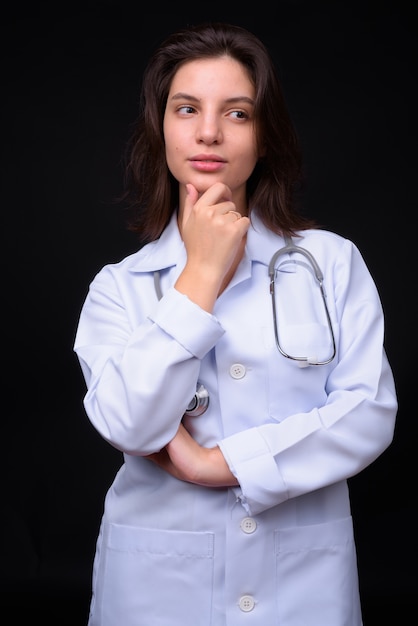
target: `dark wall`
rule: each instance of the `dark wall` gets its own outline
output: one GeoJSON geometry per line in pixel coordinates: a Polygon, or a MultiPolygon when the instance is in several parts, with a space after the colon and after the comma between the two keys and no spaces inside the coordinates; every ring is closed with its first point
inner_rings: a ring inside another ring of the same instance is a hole
{"type": "Polygon", "coordinates": [[[19,616],[39,617],[42,624],[85,625],[90,589],[91,566],[104,495],[122,458],[95,433],[83,411],[84,382],[72,349],[79,312],[90,281],[103,264],[122,258],[136,247],[135,239],[125,231],[121,209],[114,201],[123,183],[120,157],[136,113],[141,75],[146,60],[158,41],[177,27],[205,20],[227,20],[250,28],[266,42],[277,62],[285,91],[304,148],[307,179],[304,208],[328,227],[354,240],[361,249],[381,293],[387,321],[386,345],[398,388],[400,406],[394,443],[372,466],[350,481],[358,544],[361,583],[366,626],[373,626],[396,616],[401,624],[416,591],[415,459],[416,412],[410,367],[416,347],[416,278],[412,276],[414,240],[409,220],[416,211],[416,35],[412,13],[406,2],[356,2],[284,0],[262,7],[227,4],[219,10],[206,2],[204,10],[186,10],[180,3],[178,13],[144,13],[139,2],[105,0],[67,3],[33,3],[32,8],[7,9],[3,15],[4,44],[2,81],[2,207],[6,222],[3,228],[3,332],[6,379],[2,434],[2,459],[1,606],[13,608],[19,616]]]}

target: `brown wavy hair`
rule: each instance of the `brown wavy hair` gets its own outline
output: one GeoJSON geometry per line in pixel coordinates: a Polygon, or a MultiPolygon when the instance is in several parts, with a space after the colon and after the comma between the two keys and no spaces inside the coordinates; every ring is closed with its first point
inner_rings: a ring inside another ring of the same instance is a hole
{"type": "Polygon", "coordinates": [[[124,189],[121,199],[126,203],[128,229],[136,234],[143,243],[155,240],[160,236],[178,205],[178,183],[171,174],[166,163],[163,129],[163,122],[168,94],[173,77],[181,65],[192,60],[217,57],[227,55],[238,61],[247,69],[255,87],[255,104],[254,115],[257,143],[263,154],[247,182],[247,196],[249,215],[253,209],[268,228],[277,233],[295,235],[296,231],[316,227],[314,221],[304,216],[296,208],[296,197],[302,181],[302,162],[299,141],[287,109],[279,79],[272,58],[264,44],[252,33],[242,27],[224,23],[213,22],[188,27],[172,34],[156,49],[144,71],[140,95],[140,109],[132,135],[126,146],[124,189]]]}

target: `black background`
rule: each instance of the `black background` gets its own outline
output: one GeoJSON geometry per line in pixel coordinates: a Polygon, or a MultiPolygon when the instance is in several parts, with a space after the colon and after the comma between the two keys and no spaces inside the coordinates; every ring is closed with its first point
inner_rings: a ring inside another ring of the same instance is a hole
{"type": "Polygon", "coordinates": [[[416,350],[416,253],[414,218],[416,211],[416,32],[411,3],[283,0],[244,8],[243,3],[189,7],[184,4],[149,7],[133,2],[108,0],[65,3],[35,3],[2,10],[2,213],[5,219],[3,230],[3,367],[6,372],[2,418],[2,519],[0,570],[1,590],[0,605],[12,612],[11,624],[39,618],[41,624],[84,626],[87,617],[92,562],[104,495],[122,458],[95,433],[83,411],[84,382],[72,348],[79,312],[91,279],[104,263],[118,260],[136,248],[136,241],[125,229],[121,207],[114,202],[122,183],[121,155],[136,114],[142,70],[152,50],[170,31],[190,23],[220,19],[249,27],[268,45],[277,63],[286,97],[302,142],[307,180],[304,201],[306,212],[320,220],[324,226],[352,239],[360,248],[379,288],[386,316],[386,347],[394,372],[399,398],[398,420],[393,444],[376,462],[350,481],[357,542],[365,626],[406,622],[416,596],[416,474],[415,441],[416,423],[415,384],[410,373],[416,350]]]}

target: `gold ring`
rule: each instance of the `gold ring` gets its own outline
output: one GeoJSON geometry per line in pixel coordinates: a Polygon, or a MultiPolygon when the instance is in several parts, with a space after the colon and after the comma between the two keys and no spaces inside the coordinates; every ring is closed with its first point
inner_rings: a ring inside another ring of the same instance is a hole
{"type": "Polygon", "coordinates": [[[237,220],[241,219],[242,216],[241,215],[238,211],[230,210],[226,213],[231,213],[236,215],[237,216],[237,220]]]}

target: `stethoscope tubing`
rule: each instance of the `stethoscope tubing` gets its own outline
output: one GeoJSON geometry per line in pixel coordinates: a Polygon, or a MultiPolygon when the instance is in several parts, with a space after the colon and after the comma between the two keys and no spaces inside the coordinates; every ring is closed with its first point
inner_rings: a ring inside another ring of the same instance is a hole
{"type": "Polygon", "coordinates": [[[327,365],[333,360],[336,354],[336,342],[328,307],[326,301],[326,295],[323,283],[323,274],[314,256],[308,250],[293,243],[290,237],[285,236],[286,245],[275,252],[270,261],[268,268],[268,272],[270,280],[270,291],[272,302],[272,306],[276,344],[279,351],[286,358],[310,365],[327,365]],[[319,285],[329,330],[332,347],[331,355],[326,360],[318,361],[312,357],[292,356],[285,352],[280,343],[278,328],[278,318],[276,309],[275,292],[275,265],[278,258],[284,255],[294,253],[298,253],[305,257],[310,263],[314,271],[315,277],[319,285]]]}

